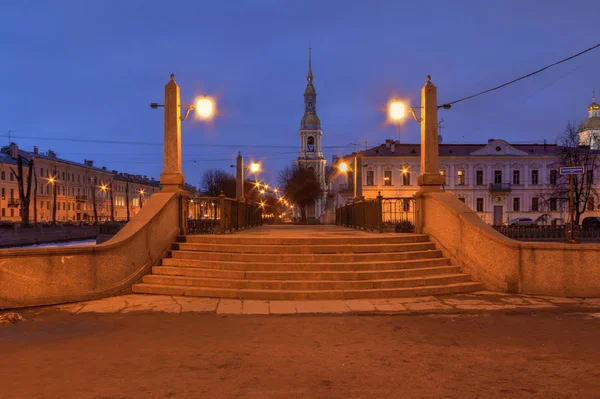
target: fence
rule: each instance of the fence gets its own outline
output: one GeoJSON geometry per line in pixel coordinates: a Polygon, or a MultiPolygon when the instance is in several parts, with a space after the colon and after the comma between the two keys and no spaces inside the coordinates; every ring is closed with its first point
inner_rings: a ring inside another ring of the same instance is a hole
{"type": "Polygon", "coordinates": [[[374,199],[353,200],[346,204],[336,208],[336,224],[342,226],[372,230],[380,232],[386,231],[407,232],[413,232],[415,223],[415,199],[412,197],[389,197],[385,198],[380,195],[374,199]]]}
{"type": "Polygon", "coordinates": [[[262,209],[259,204],[228,198],[223,194],[217,197],[201,197],[193,200],[189,218],[187,230],[188,234],[207,234],[222,233],[257,226],[262,224],[262,209]]]}
{"type": "MultiPolygon", "coordinates": [[[[568,224],[563,226],[492,226],[498,231],[507,237],[515,240],[524,241],[557,241],[555,242],[567,241],[570,237],[570,228],[568,224]]],[[[574,232],[574,238],[580,242],[596,242],[600,241],[600,228],[582,228],[574,232]]]]}

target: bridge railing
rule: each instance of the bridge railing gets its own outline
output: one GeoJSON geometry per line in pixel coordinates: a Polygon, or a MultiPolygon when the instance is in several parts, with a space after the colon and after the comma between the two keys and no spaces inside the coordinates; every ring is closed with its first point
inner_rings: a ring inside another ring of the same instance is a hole
{"type": "Polygon", "coordinates": [[[341,206],[336,208],[336,224],[347,227],[378,231],[379,232],[389,231],[402,232],[413,232],[415,223],[416,213],[416,203],[414,197],[383,197],[379,195],[374,199],[369,199],[353,200],[341,206]]]}
{"type": "Polygon", "coordinates": [[[258,226],[262,224],[262,209],[259,204],[228,198],[222,194],[220,196],[212,197],[197,197],[190,201],[190,218],[187,224],[187,234],[216,234],[258,226]]]}
{"type": "MultiPolygon", "coordinates": [[[[560,242],[570,240],[570,226],[568,224],[556,226],[538,226],[534,225],[526,226],[492,226],[499,232],[509,238],[521,241],[551,241],[560,242]]],[[[574,231],[574,239],[578,242],[600,242],[600,228],[581,228],[574,231]]]]}

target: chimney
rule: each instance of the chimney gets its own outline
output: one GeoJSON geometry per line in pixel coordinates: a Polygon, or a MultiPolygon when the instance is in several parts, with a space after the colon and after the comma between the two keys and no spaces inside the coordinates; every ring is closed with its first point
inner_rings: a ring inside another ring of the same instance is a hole
{"type": "Polygon", "coordinates": [[[494,138],[490,138],[489,140],[488,138],[488,143],[490,143],[496,140],[494,138]]]}
{"type": "Polygon", "coordinates": [[[395,142],[391,142],[390,145],[390,149],[392,153],[395,153],[395,147],[396,143],[395,142]]]}
{"type": "Polygon", "coordinates": [[[118,171],[116,170],[112,170],[113,175],[114,174],[118,174],[118,171]]]}
{"type": "Polygon", "coordinates": [[[102,166],[102,170],[106,171],[107,169],[107,167],[106,166],[102,166]]]}
{"type": "Polygon", "coordinates": [[[438,144],[442,144],[443,142],[443,137],[442,135],[438,135],[438,144]]]}
{"type": "Polygon", "coordinates": [[[56,153],[52,150],[48,150],[47,155],[51,158],[56,158],[56,153]]]}
{"type": "Polygon", "coordinates": [[[390,149],[391,145],[391,140],[387,139],[386,140],[385,145],[387,149],[390,149]]]}
{"type": "Polygon", "coordinates": [[[17,159],[19,154],[18,151],[18,147],[16,143],[12,142],[10,144],[10,150],[11,156],[13,159],[17,159]]]}
{"type": "Polygon", "coordinates": [[[33,149],[33,153],[37,155],[38,153],[39,155],[39,150],[37,146],[34,146],[33,149]]]}
{"type": "Polygon", "coordinates": [[[89,167],[93,166],[93,160],[90,160],[84,159],[84,165],[87,166],[91,166],[89,167]]]}

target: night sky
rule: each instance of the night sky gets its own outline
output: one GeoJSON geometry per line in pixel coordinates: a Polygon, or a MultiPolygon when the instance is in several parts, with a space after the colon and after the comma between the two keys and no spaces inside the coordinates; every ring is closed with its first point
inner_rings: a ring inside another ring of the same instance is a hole
{"type": "MultiPolygon", "coordinates": [[[[529,0],[508,1],[281,1],[157,1],[143,0],[15,1],[1,0],[0,9],[0,139],[5,146],[9,129],[20,147],[29,150],[36,144],[43,151],[53,149],[60,157],[80,161],[93,158],[95,165],[159,178],[162,168],[163,110],[150,110],[149,102],[163,102],[164,86],[173,72],[182,90],[182,102],[191,102],[197,95],[215,96],[219,113],[210,124],[191,118],[183,123],[183,160],[186,182],[198,185],[204,170],[211,168],[229,169],[239,149],[246,157],[263,161],[263,179],[273,183],[280,168],[294,161],[299,147],[298,130],[303,111],[303,93],[306,83],[308,47],[312,47],[318,113],[322,122],[324,151],[329,163],[333,155],[339,155],[399,137],[395,126],[386,123],[385,104],[396,95],[417,106],[427,73],[438,88],[438,103],[449,102],[508,81],[598,44],[598,1],[529,0]],[[81,140],[108,140],[114,143],[98,144],[81,140]]],[[[600,90],[600,48],[580,57],[514,85],[440,111],[444,127],[441,132],[445,143],[485,143],[489,137],[516,142],[554,142],[568,122],[586,119],[593,88],[600,90]]],[[[408,118],[399,130],[401,142],[419,142],[419,124],[408,118]]]]}

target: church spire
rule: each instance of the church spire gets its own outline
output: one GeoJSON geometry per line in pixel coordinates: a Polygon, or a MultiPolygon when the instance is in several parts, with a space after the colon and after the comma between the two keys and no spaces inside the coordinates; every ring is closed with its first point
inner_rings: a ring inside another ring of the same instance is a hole
{"type": "Polygon", "coordinates": [[[311,62],[311,49],[309,46],[309,56],[308,73],[307,78],[308,82],[312,82],[313,78],[311,62]]]}

